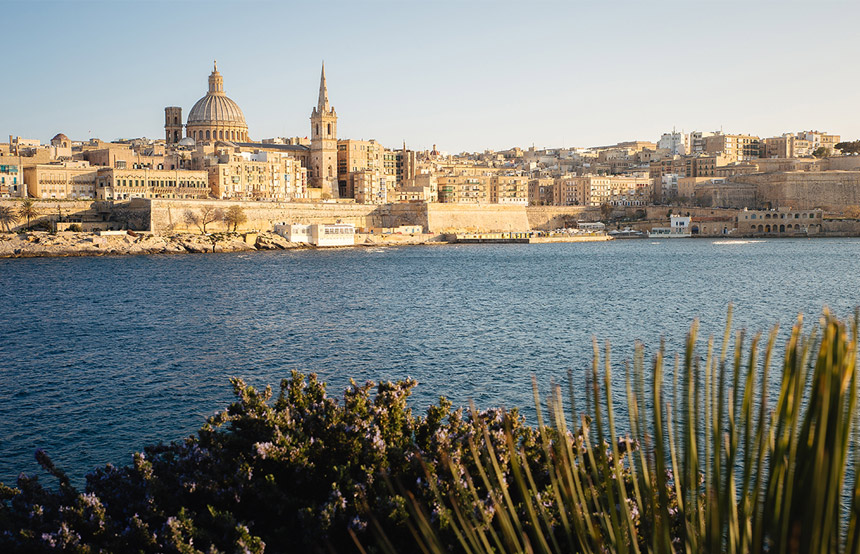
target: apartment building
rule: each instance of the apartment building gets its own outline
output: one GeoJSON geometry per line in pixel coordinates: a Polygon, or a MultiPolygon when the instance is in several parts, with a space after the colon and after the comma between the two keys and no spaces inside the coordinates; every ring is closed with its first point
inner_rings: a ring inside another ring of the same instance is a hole
{"type": "Polygon", "coordinates": [[[760,156],[760,141],[759,137],[749,135],[727,134],[716,134],[712,136],[703,138],[703,144],[704,152],[710,154],[721,154],[728,163],[751,160],[760,156]]]}
{"type": "Polygon", "coordinates": [[[307,197],[307,171],[299,161],[288,155],[277,152],[263,151],[253,152],[239,152],[225,151],[210,159],[207,170],[209,186],[214,197],[221,199],[246,199],[286,201],[307,197]]]}
{"type": "Polygon", "coordinates": [[[511,205],[528,205],[528,178],[524,176],[504,175],[496,175],[490,178],[489,199],[491,203],[511,205]]]}
{"type": "Polygon", "coordinates": [[[396,159],[386,160],[384,147],[374,140],[366,140],[342,139],[337,141],[337,178],[340,197],[353,198],[355,193],[354,175],[365,170],[377,171],[382,174],[386,174],[386,163],[392,175],[396,175],[396,159]]]}
{"type": "Polygon", "coordinates": [[[486,203],[490,202],[490,192],[489,194],[491,175],[480,175],[458,174],[456,175],[442,175],[437,177],[438,189],[438,198],[440,203],[463,203],[467,204],[486,203]]]}

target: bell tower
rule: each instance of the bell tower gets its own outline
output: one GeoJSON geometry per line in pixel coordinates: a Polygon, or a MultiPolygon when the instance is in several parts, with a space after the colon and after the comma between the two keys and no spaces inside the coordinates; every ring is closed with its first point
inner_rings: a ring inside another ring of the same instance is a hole
{"type": "Polygon", "coordinates": [[[177,143],[183,138],[182,109],[181,107],[165,107],[165,131],[166,143],[169,145],[177,143]]]}
{"type": "Polygon", "coordinates": [[[313,110],[311,116],[310,179],[310,186],[320,188],[332,198],[338,198],[337,169],[337,116],[334,108],[330,106],[328,98],[324,62],[323,62],[320,82],[318,104],[313,110]]]}

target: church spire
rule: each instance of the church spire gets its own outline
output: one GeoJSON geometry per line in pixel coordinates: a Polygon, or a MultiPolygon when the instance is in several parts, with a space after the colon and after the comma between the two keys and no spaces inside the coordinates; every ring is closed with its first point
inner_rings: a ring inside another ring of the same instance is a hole
{"type": "Polygon", "coordinates": [[[328,99],[326,82],[324,60],[322,66],[320,83],[318,105],[318,111],[322,112],[326,112],[330,110],[329,101],[328,99]]]}

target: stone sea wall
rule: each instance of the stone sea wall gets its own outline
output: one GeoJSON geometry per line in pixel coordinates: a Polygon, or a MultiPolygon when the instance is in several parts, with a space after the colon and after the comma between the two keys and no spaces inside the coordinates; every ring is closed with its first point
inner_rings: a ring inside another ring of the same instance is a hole
{"type": "MultiPolygon", "coordinates": [[[[402,225],[420,225],[426,233],[436,234],[460,231],[492,232],[497,231],[523,231],[531,228],[552,228],[551,220],[560,221],[565,214],[575,217],[582,209],[561,208],[554,210],[543,208],[533,214],[525,206],[434,204],[407,203],[399,204],[369,205],[345,203],[267,202],[243,202],[204,200],[157,200],[150,200],[150,231],[161,234],[178,231],[189,232],[199,231],[198,225],[188,222],[186,214],[190,212],[201,218],[207,209],[218,209],[225,211],[233,205],[241,207],[247,219],[238,231],[270,231],[279,222],[306,224],[321,223],[351,223],[360,228],[395,227],[402,225]],[[537,226],[532,227],[532,218],[537,226]]],[[[207,226],[207,231],[221,231],[226,229],[226,223],[217,221],[207,226]]]]}

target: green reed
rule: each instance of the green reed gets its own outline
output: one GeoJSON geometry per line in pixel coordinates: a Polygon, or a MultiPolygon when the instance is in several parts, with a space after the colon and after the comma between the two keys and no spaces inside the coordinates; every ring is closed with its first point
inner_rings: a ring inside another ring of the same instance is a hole
{"type": "MultiPolygon", "coordinates": [[[[860,449],[857,444],[857,313],[849,326],[825,311],[816,329],[804,334],[800,316],[786,343],[782,363],[773,369],[777,328],[764,341],[758,334],[747,343],[743,331],[731,336],[731,309],[721,345],[709,338],[703,356],[696,351],[698,324],[692,324],[682,357],[676,361],[672,383],[666,383],[664,348],[646,365],[643,345],[637,345],[632,364],[625,373],[626,404],[620,411],[611,394],[613,375],[608,344],[602,354],[595,341],[587,414],[576,413],[571,379],[567,411],[564,407],[561,388],[555,385],[543,408],[535,385],[540,461],[507,432],[505,454],[497,452],[486,423],[471,408],[478,431],[468,443],[475,463],[471,472],[453,460],[436,472],[450,472],[453,491],[433,487],[436,503],[446,508],[445,529],[452,532],[463,552],[726,552],[731,553],[860,552],[860,449]],[[628,435],[618,433],[616,414],[627,412],[628,435]],[[844,478],[849,469],[855,476],[850,484],[844,478]]],[[[449,551],[423,503],[410,495],[411,530],[423,552],[449,551]]]]}

